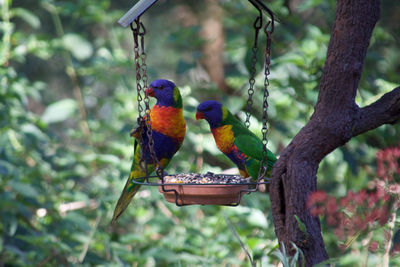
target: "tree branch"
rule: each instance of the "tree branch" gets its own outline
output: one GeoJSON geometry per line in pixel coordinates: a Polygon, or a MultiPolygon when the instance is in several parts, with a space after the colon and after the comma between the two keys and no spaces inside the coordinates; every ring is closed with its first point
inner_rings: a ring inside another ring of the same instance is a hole
{"type": "Polygon", "coordinates": [[[353,136],[356,136],[365,132],[376,128],[384,124],[392,124],[396,123],[400,121],[400,86],[390,92],[385,94],[378,100],[372,104],[363,108],[359,109],[359,118],[356,122],[353,129],[353,136]]]}
{"type": "Polygon", "coordinates": [[[329,44],[324,68],[324,72],[320,84],[320,90],[315,110],[323,116],[328,116],[334,112],[342,116],[342,112],[337,111],[347,109],[350,113],[355,106],[354,101],[362,71],[363,66],[369,43],[372,32],[380,16],[380,0],[360,0],[356,1],[338,0],[336,15],[331,37],[329,44]]]}

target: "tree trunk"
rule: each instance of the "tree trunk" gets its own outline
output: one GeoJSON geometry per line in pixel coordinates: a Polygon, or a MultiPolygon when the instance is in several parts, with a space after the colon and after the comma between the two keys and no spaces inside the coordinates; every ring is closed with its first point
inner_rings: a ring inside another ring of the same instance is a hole
{"type": "Polygon", "coordinates": [[[225,47],[225,34],[223,30],[223,10],[216,0],[206,0],[205,5],[206,5],[205,14],[200,16],[202,29],[200,34],[205,42],[202,48],[203,56],[201,62],[209,76],[211,81],[215,83],[222,92],[229,94],[233,94],[234,90],[228,86],[225,80],[225,76],[223,54],[225,47]]]}
{"type": "Polygon", "coordinates": [[[395,89],[370,106],[360,109],[355,102],[355,97],[372,31],[379,18],[380,10],[380,0],[338,0],[335,20],[328,49],[323,75],[321,80],[318,99],[313,115],[305,127],[301,129],[281,155],[273,168],[271,178],[270,195],[275,231],[279,241],[284,243],[287,250],[293,249],[291,242],[295,243],[304,253],[306,266],[311,266],[328,259],[321,233],[319,217],[313,217],[307,209],[306,205],[309,194],[317,189],[316,180],[316,175],[320,161],[333,150],[343,145],[353,137],[357,135],[386,123],[394,123],[400,120],[400,88],[395,89]],[[295,215],[306,225],[306,234],[301,231],[296,220],[295,215]]]}

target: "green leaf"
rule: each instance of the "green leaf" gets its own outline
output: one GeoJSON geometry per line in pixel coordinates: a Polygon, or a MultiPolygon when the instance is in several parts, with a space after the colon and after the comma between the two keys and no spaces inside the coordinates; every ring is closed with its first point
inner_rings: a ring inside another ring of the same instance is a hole
{"type": "Polygon", "coordinates": [[[324,267],[328,265],[331,266],[336,266],[334,265],[338,263],[338,258],[331,258],[327,260],[326,260],[315,265],[313,266],[316,267],[324,267]]]}
{"type": "Polygon", "coordinates": [[[29,123],[25,124],[24,123],[21,127],[22,132],[26,133],[24,134],[29,134],[34,136],[38,139],[46,139],[46,136],[36,125],[29,123]]]}
{"type": "Polygon", "coordinates": [[[77,34],[71,34],[73,33],[64,35],[63,40],[63,44],[66,49],[69,50],[74,57],[79,60],[85,60],[89,58],[93,53],[93,49],[91,44],[86,39],[81,36],[77,34]]]}
{"type": "Polygon", "coordinates": [[[99,154],[97,158],[100,162],[105,163],[117,165],[120,161],[120,159],[114,155],[108,154],[99,154]]]}
{"type": "Polygon", "coordinates": [[[141,235],[133,233],[129,233],[124,235],[120,238],[120,242],[123,243],[129,243],[131,244],[135,242],[139,242],[141,241],[143,237],[141,235]]]}
{"type": "Polygon", "coordinates": [[[0,175],[4,176],[8,175],[13,171],[15,170],[15,166],[14,166],[10,163],[6,161],[0,160],[0,175]]]}
{"type": "Polygon", "coordinates": [[[305,224],[303,223],[297,215],[294,215],[295,218],[298,224],[298,226],[301,232],[302,231],[306,236],[306,238],[308,237],[308,233],[307,233],[305,224]]]}
{"type": "Polygon", "coordinates": [[[22,8],[15,8],[11,10],[11,16],[19,17],[32,27],[32,28],[37,29],[40,27],[41,23],[38,17],[26,9],[22,8]]]}
{"type": "Polygon", "coordinates": [[[323,0],[308,0],[306,1],[305,1],[298,6],[298,10],[301,12],[307,11],[306,10],[317,6],[321,4],[322,2],[323,4],[323,0]]]}
{"type": "Polygon", "coordinates": [[[70,117],[76,110],[77,108],[77,104],[75,100],[71,99],[64,99],[59,101],[58,101],[48,106],[44,112],[41,118],[43,122],[50,123],[54,123],[63,121],[70,117]]]}
{"type": "Polygon", "coordinates": [[[38,193],[34,187],[29,184],[22,183],[14,180],[10,180],[8,184],[9,186],[13,188],[13,190],[24,196],[29,197],[37,197],[38,195],[38,193]]]}
{"type": "Polygon", "coordinates": [[[251,226],[252,225],[262,228],[267,228],[268,226],[268,222],[263,212],[257,209],[251,209],[251,212],[248,217],[248,222],[251,226]]]}
{"type": "Polygon", "coordinates": [[[292,259],[290,263],[291,266],[297,266],[297,263],[299,259],[300,256],[301,258],[301,263],[302,261],[301,267],[304,267],[305,265],[305,260],[304,255],[302,251],[295,243],[291,242],[291,243],[295,250],[296,251],[295,254],[292,259]]]}
{"type": "MultiPolygon", "coordinates": [[[[74,229],[86,231],[89,231],[91,228],[86,217],[80,213],[75,211],[71,211],[69,212],[68,212],[64,220],[74,227],[74,229]]],[[[73,237],[77,240],[83,241],[79,231],[75,233],[73,237]]]]}
{"type": "Polygon", "coordinates": [[[276,256],[281,262],[284,267],[289,267],[290,256],[288,255],[287,255],[285,247],[282,241],[281,245],[282,251],[279,249],[272,252],[272,255],[276,256]]]}

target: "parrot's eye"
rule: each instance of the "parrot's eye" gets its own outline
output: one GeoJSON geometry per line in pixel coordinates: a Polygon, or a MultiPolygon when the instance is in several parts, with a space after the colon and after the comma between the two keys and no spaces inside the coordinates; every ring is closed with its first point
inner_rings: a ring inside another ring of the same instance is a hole
{"type": "Polygon", "coordinates": [[[213,108],[209,107],[204,110],[206,111],[211,111],[211,109],[213,108]]]}
{"type": "Polygon", "coordinates": [[[165,88],[163,87],[165,86],[161,85],[157,88],[161,90],[165,88]]]}

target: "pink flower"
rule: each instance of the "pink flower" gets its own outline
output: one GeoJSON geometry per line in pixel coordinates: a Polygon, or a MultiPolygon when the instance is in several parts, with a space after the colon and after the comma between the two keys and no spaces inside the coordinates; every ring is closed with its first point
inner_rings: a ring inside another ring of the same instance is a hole
{"type": "Polygon", "coordinates": [[[393,147],[391,148],[387,148],[383,150],[378,151],[376,157],[377,155],[377,173],[378,177],[388,181],[392,181],[394,177],[394,174],[400,174],[400,168],[398,160],[400,157],[400,147],[393,147]]]}
{"type": "Polygon", "coordinates": [[[326,192],[321,190],[317,190],[319,191],[316,191],[310,194],[309,199],[311,202],[316,203],[320,203],[326,200],[327,196],[326,192]]]}
{"type": "Polygon", "coordinates": [[[362,231],[366,229],[367,225],[367,221],[362,218],[358,216],[355,219],[354,224],[355,222],[355,229],[358,231],[362,231]]]}
{"type": "Polygon", "coordinates": [[[352,192],[351,190],[347,192],[347,195],[348,199],[352,200],[353,198],[354,200],[355,195],[353,191],[352,192]]]}
{"type": "Polygon", "coordinates": [[[368,195],[370,196],[369,197],[367,201],[368,202],[367,206],[368,208],[372,208],[375,204],[376,205],[379,200],[378,194],[376,193],[372,193],[368,195]]]}
{"type": "Polygon", "coordinates": [[[338,220],[336,219],[334,215],[328,215],[327,218],[327,224],[331,226],[334,226],[338,224],[338,220]]]}
{"type": "Polygon", "coordinates": [[[389,186],[389,192],[392,194],[400,194],[400,185],[398,184],[392,184],[390,185],[389,186]]]}
{"type": "Polygon", "coordinates": [[[380,211],[380,212],[379,216],[378,221],[381,226],[385,225],[389,219],[389,214],[387,208],[388,207],[382,207],[380,211]]]}
{"type": "Polygon", "coordinates": [[[369,246],[369,251],[373,253],[376,252],[379,247],[379,243],[375,241],[372,241],[369,246]]]}
{"type": "Polygon", "coordinates": [[[309,209],[312,216],[314,216],[323,215],[325,212],[325,208],[323,204],[327,197],[327,195],[325,191],[316,191],[310,194],[307,202],[307,206],[309,209]]]}
{"type": "Polygon", "coordinates": [[[329,198],[326,205],[327,212],[330,214],[334,214],[337,211],[338,207],[336,201],[337,200],[333,197],[329,197],[329,198]]]}
{"type": "Polygon", "coordinates": [[[369,197],[368,196],[365,190],[364,189],[362,190],[356,194],[354,196],[354,200],[357,205],[362,205],[364,201],[365,200],[369,197]]]}
{"type": "MultiPolygon", "coordinates": [[[[386,224],[389,219],[389,215],[392,211],[394,206],[400,205],[400,183],[395,183],[396,176],[400,173],[400,147],[388,148],[380,151],[376,154],[377,160],[377,178],[369,182],[366,188],[356,192],[348,191],[346,195],[339,199],[329,195],[324,191],[316,191],[310,194],[307,202],[307,206],[312,216],[319,216],[324,215],[328,226],[334,227],[334,232],[339,239],[343,240],[354,235],[360,231],[371,231],[376,227],[378,223],[382,226],[386,224]]],[[[373,253],[377,251],[379,247],[379,243],[375,241],[371,241],[368,247],[369,251],[373,253]]],[[[400,244],[397,248],[400,253],[400,244]]],[[[343,246],[344,249],[348,248],[343,246]]]]}
{"type": "Polygon", "coordinates": [[[338,228],[334,230],[334,231],[336,235],[340,240],[344,240],[345,238],[345,233],[343,229],[342,228],[338,228]]]}
{"type": "Polygon", "coordinates": [[[349,204],[349,200],[347,196],[340,198],[339,203],[339,204],[341,207],[345,207],[349,204]]]}
{"type": "Polygon", "coordinates": [[[366,219],[368,222],[372,222],[376,221],[379,217],[380,215],[380,211],[376,208],[374,208],[370,213],[366,215],[366,219]]]}

